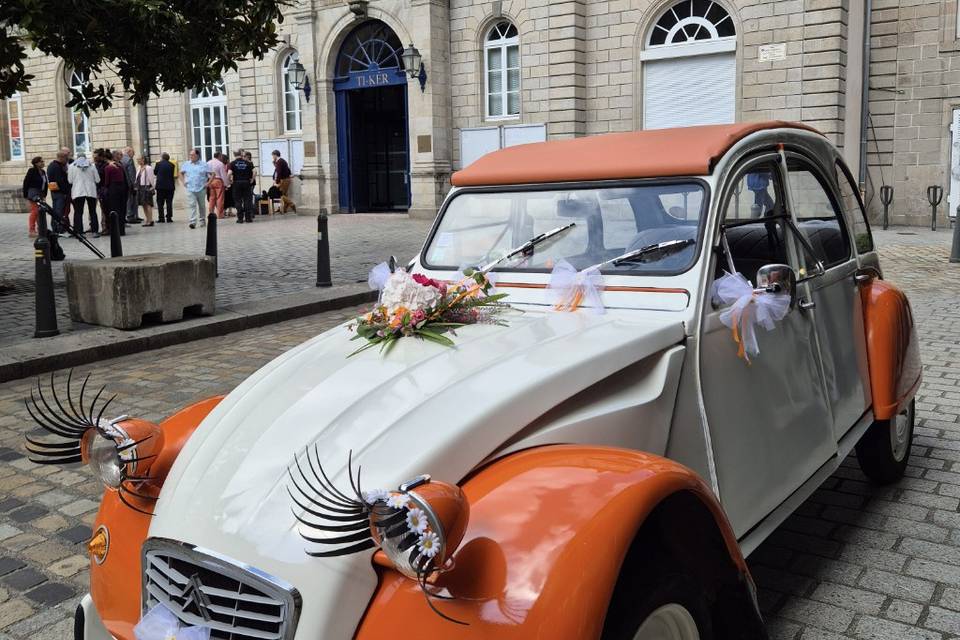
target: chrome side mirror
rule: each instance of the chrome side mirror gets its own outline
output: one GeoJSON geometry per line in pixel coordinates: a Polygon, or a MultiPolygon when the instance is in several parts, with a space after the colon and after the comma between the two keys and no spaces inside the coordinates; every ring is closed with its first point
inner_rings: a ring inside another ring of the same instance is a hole
{"type": "Polygon", "coordinates": [[[756,276],[757,283],[757,289],[762,289],[770,293],[784,293],[790,295],[790,308],[795,308],[797,297],[797,279],[796,274],[790,266],[783,264],[768,264],[759,269],[756,276]]]}

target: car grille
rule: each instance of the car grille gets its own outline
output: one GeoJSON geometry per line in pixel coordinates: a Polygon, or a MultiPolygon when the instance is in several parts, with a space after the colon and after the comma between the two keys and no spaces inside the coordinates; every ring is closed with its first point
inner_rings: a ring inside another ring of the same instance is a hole
{"type": "Polygon", "coordinates": [[[144,613],[158,604],[166,605],[184,624],[205,626],[211,628],[211,638],[221,640],[291,640],[294,635],[301,602],[299,594],[293,587],[257,570],[212,553],[169,540],[149,539],[143,546],[143,589],[142,600],[144,613]]]}

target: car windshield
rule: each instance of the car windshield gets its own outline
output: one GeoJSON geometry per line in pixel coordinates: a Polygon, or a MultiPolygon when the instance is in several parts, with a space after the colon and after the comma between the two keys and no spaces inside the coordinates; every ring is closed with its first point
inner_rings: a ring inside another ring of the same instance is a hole
{"type": "MultiPolygon", "coordinates": [[[[602,263],[637,249],[672,241],[697,241],[704,208],[704,188],[698,181],[672,183],[651,183],[627,187],[577,188],[491,192],[464,191],[451,198],[424,253],[426,267],[438,269],[456,269],[488,263],[538,235],[574,222],[575,226],[538,245],[532,255],[505,262],[496,268],[503,271],[542,271],[551,269],[558,260],[565,259],[578,270],[602,263]]],[[[689,269],[697,254],[696,244],[685,244],[676,251],[666,251],[663,256],[648,261],[603,265],[602,272],[614,273],[675,274],[689,269]]]]}

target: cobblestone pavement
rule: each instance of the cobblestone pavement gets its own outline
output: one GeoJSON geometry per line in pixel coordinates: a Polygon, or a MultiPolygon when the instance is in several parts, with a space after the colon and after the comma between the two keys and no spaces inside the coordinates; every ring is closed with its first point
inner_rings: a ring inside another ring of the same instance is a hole
{"type": "MultiPolygon", "coordinates": [[[[218,222],[219,274],[216,299],[217,306],[248,302],[314,288],[316,283],[317,225],[315,217],[288,215],[256,219],[253,225],[237,225],[233,217],[218,222]]],[[[337,285],[366,281],[369,268],[392,254],[405,261],[420,250],[431,223],[397,214],[332,215],[329,219],[332,279],[337,285]]],[[[0,287],[0,345],[31,339],[34,329],[34,269],[32,240],[26,236],[26,215],[0,214],[0,285],[12,285],[12,290],[0,287]]],[[[129,255],[155,252],[201,254],[205,252],[205,229],[189,229],[185,221],[145,228],[133,225],[123,238],[124,254],[129,255]]],[[[60,331],[85,328],[82,324],[74,327],[69,319],[62,263],[54,263],[53,270],[60,331]]],[[[75,239],[62,237],[61,242],[68,259],[96,259],[93,255],[75,239]]],[[[90,238],[104,254],[109,255],[109,238],[90,238]]]]}
{"type": "MultiPolygon", "coordinates": [[[[866,639],[913,640],[955,640],[960,638],[960,326],[955,318],[960,307],[960,266],[947,264],[949,234],[902,236],[893,231],[878,234],[887,277],[909,287],[920,331],[926,376],[918,400],[918,422],[908,477],[890,488],[870,485],[851,459],[756,551],[750,561],[772,638],[796,640],[866,639]]],[[[0,384],[0,640],[58,640],[70,637],[73,611],[88,582],[87,561],[83,544],[98,504],[99,485],[85,469],[36,468],[23,458],[23,433],[31,429],[20,399],[28,390],[29,380],[0,384]]],[[[125,412],[156,421],[191,401],[229,390],[273,356],[356,313],[356,309],[338,311],[155,351],[149,357],[129,356],[77,369],[109,382],[125,412]]]]}

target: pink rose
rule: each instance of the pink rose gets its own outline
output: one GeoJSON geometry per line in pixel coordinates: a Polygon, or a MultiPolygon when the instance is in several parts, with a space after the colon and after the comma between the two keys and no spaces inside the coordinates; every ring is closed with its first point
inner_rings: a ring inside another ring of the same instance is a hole
{"type": "Polygon", "coordinates": [[[441,291],[444,287],[439,281],[432,279],[428,278],[421,274],[413,274],[412,279],[423,286],[430,286],[435,288],[441,291]]]}

